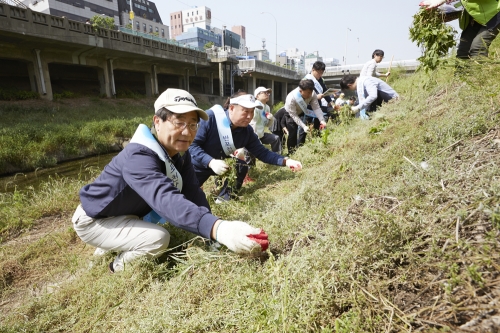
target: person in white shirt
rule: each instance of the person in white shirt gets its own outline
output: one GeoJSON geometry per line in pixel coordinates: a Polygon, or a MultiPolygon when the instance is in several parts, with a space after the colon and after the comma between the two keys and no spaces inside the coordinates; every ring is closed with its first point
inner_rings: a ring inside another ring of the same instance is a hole
{"type": "Polygon", "coordinates": [[[254,91],[254,95],[256,99],[256,102],[262,106],[262,110],[254,112],[254,116],[250,124],[254,130],[262,144],[271,144],[271,150],[276,153],[281,154],[281,142],[280,137],[276,135],[271,133],[265,132],[265,127],[272,128],[274,118],[267,103],[269,99],[272,89],[263,87],[259,87],[254,91]]]}
{"type": "Polygon", "coordinates": [[[373,52],[372,56],[372,60],[369,61],[365,63],[361,71],[360,76],[386,77],[390,76],[390,71],[384,74],[377,72],[377,64],[381,62],[383,60],[384,56],[384,51],[378,49],[373,52]]]}
{"type": "Polygon", "coordinates": [[[335,105],[342,106],[346,103],[346,100],[344,99],[345,95],[344,93],[341,93],[339,97],[336,99],[335,104],[335,105]]]}
{"type": "Polygon", "coordinates": [[[283,121],[285,122],[288,135],[287,144],[288,154],[292,154],[297,149],[298,130],[299,126],[303,129],[305,133],[309,132],[309,127],[302,121],[301,116],[304,114],[317,117],[320,123],[320,129],[324,129],[327,126],[318,100],[318,96],[314,90],[314,82],[308,78],[300,81],[299,86],[290,92],[287,96],[284,109],[286,110],[283,121]],[[312,110],[308,109],[307,105],[311,106],[312,110]]]}

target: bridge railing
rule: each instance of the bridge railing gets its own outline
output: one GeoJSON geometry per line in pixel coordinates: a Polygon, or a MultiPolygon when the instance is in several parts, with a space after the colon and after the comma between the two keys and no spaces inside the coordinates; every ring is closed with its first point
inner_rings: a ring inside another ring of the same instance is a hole
{"type": "MultiPolygon", "coordinates": [[[[94,29],[92,25],[77,21],[61,17],[34,11],[24,8],[13,6],[0,2],[0,19],[5,18],[14,20],[18,20],[30,23],[36,26],[45,26],[49,28],[64,30],[69,32],[89,35],[93,35],[100,38],[112,41],[138,45],[142,47],[159,49],[165,51],[183,55],[183,56],[192,57],[204,61],[208,60],[205,52],[192,48],[174,44],[164,39],[147,37],[134,34],[133,35],[120,31],[112,30],[101,28],[94,29]]],[[[0,29],[5,29],[6,25],[2,25],[0,29]]],[[[78,40],[73,37],[72,40],[78,40]]]]}
{"type": "Polygon", "coordinates": [[[238,66],[240,70],[245,71],[254,71],[260,73],[273,75],[282,76],[295,79],[300,79],[300,75],[295,71],[278,66],[254,59],[249,59],[247,60],[239,60],[238,66]]]}

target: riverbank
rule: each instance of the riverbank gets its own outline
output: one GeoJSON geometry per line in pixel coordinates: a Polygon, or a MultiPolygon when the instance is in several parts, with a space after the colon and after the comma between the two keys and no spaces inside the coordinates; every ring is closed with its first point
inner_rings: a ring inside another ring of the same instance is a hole
{"type": "MultiPolygon", "coordinates": [[[[119,151],[123,148],[123,144],[132,136],[139,123],[151,124],[155,98],[104,99],[95,97],[81,97],[79,98],[62,99],[53,102],[42,100],[10,101],[0,101],[0,169],[0,176],[21,172],[33,171],[39,168],[51,167],[60,162],[119,151]]],[[[199,95],[195,97],[202,108],[209,108],[214,101],[220,103],[221,98],[216,96],[199,95]]]]}
{"type": "MultiPolygon", "coordinates": [[[[242,220],[265,229],[270,238],[270,250],[259,260],[239,256],[225,250],[213,252],[191,234],[166,225],[171,235],[170,250],[157,260],[139,262],[120,274],[109,275],[107,265],[114,256],[92,257],[94,249],[82,243],[71,228],[70,217],[78,202],[78,189],[92,179],[53,179],[39,191],[0,196],[0,220],[3,239],[0,261],[0,331],[5,332],[180,332],[413,332],[418,331],[493,332],[499,319],[500,238],[500,84],[498,80],[499,65],[487,62],[480,65],[472,63],[466,75],[455,75],[452,68],[441,69],[429,77],[421,73],[391,83],[401,96],[400,100],[385,106],[369,121],[355,119],[349,124],[329,127],[322,138],[312,138],[293,156],[304,164],[304,171],[293,173],[286,169],[258,163],[250,175],[256,182],[243,186],[242,199],[212,207],[214,214],[229,220],[242,220]]],[[[213,202],[210,186],[205,186],[207,197],[213,202]]]]}

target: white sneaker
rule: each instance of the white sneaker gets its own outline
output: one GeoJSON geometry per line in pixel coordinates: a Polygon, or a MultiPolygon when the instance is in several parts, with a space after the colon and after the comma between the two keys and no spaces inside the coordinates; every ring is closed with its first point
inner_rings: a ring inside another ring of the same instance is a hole
{"type": "Polygon", "coordinates": [[[105,255],[108,251],[101,248],[96,248],[96,249],[93,255],[96,256],[101,256],[105,255]]]}

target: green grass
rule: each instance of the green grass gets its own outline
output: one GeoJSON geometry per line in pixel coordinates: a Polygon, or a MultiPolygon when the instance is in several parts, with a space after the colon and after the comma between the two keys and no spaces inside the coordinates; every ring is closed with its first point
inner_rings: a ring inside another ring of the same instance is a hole
{"type": "MultiPolygon", "coordinates": [[[[0,259],[0,291],[5,305],[0,310],[0,332],[411,332],[418,330],[429,332],[458,331],[458,327],[491,310],[499,299],[500,252],[498,241],[500,222],[500,156],[499,151],[500,83],[497,79],[500,65],[488,62],[481,65],[471,63],[467,75],[455,76],[452,68],[444,68],[429,77],[422,73],[390,81],[402,98],[385,106],[369,121],[353,120],[350,124],[330,125],[327,138],[313,138],[293,156],[304,164],[304,170],[296,173],[277,167],[259,164],[250,171],[256,182],[244,187],[239,200],[212,207],[215,214],[229,220],[242,220],[265,229],[271,240],[270,252],[260,258],[242,257],[226,251],[210,252],[200,239],[170,226],[172,250],[156,260],[140,262],[121,274],[109,275],[106,265],[114,257],[92,258],[93,249],[81,243],[70,227],[70,217],[78,202],[77,189],[89,180],[55,181],[48,183],[45,191],[5,195],[0,198],[0,221],[6,221],[6,229],[27,217],[33,219],[32,228],[52,217],[65,220],[64,227],[25,242],[6,233],[0,259]]],[[[205,189],[212,203],[212,188],[208,184],[205,189]]]]}

